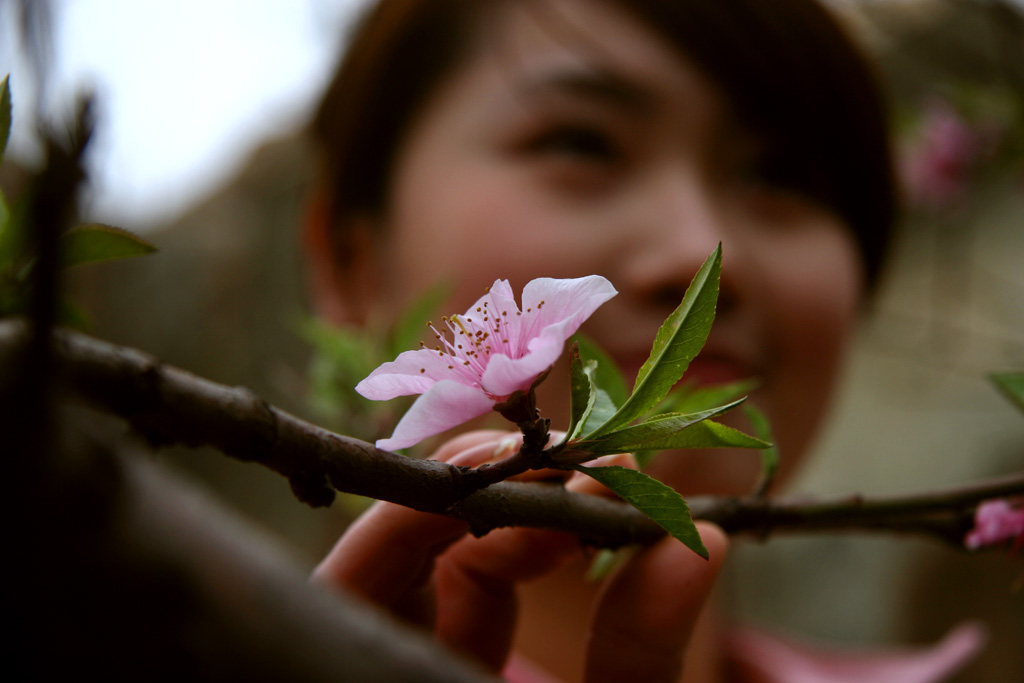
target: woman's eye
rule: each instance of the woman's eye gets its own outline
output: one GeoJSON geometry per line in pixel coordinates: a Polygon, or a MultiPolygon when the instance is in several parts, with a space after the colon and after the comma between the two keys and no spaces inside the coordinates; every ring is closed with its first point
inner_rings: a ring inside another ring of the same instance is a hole
{"type": "Polygon", "coordinates": [[[536,137],[530,146],[533,150],[545,153],[552,153],[585,161],[600,162],[614,162],[619,160],[621,156],[620,151],[610,137],[602,131],[580,126],[566,126],[552,129],[536,137]]]}

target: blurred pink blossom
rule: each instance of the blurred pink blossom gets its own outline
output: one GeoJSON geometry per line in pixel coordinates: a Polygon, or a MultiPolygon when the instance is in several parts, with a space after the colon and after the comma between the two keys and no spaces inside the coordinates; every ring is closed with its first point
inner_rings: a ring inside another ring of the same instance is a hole
{"type": "Polygon", "coordinates": [[[1024,541],[1024,508],[1011,506],[1006,500],[993,500],[985,502],[978,506],[975,515],[975,526],[965,537],[964,543],[968,549],[973,550],[1006,542],[1016,538],[1015,547],[1019,547],[1024,541]]]}
{"type": "Polygon", "coordinates": [[[902,179],[910,201],[915,205],[937,209],[945,208],[959,201],[966,192],[972,169],[991,145],[991,135],[971,125],[950,105],[941,101],[933,101],[925,106],[918,135],[904,151],[901,166],[902,179]]]}
{"type": "Polygon", "coordinates": [[[402,418],[391,437],[376,441],[379,448],[393,450],[406,447],[486,413],[517,391],[527,391],[561,354],[566,341],[598,307],[617,293],[609,281],[599,275],[573,279],[538,278],[527,284],[522,294],[523,310],[518,307],[508,280],[496,280],[487,292],[465,314],[444,318],[447,334],[434,330],[439,345],[432,349],[425,348],[401,353],[395,361],[384,363],[356,386],[358,393],[373,400],[385,400],[404,395],[422,394],[402,418]]]}

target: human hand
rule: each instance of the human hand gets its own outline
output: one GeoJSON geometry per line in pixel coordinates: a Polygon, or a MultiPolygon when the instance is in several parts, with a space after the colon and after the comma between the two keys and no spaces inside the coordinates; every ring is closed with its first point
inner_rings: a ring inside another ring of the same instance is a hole
{"type": "MultiPolygon", "coordinates": [[[[483,663],[488,668],[498,673],[508,659],[517,618],[516,585],[553,571],[580,550],[577,538],[566,534],[532,529],[497,529],[478,539],[467,535],[468,525],[462,521],[379,502],[351,526],[313,574],[316,581],[351,591],[434,633],[438,641],[483,663]]],[[[700,530],[712,559],[706,562],[670,537],[639,552],[606,582],[599,596],[591,621],[587,657],[587,682],[632,680],[677,681],[684,648],[724,557],[727,541],[718,527],[702,524],[700,530]]],[[[519,445],[507,432],[479,431],[459,436],[441,447],[434,457],[457,465],[472,466],[512,453],[519,445]]],[[[600,486],[581,475],[568,480],[567,488],[596,493],[600,486]]],[[[568,475],[564,473],[530,472],[519,479],[568,475]]]]}

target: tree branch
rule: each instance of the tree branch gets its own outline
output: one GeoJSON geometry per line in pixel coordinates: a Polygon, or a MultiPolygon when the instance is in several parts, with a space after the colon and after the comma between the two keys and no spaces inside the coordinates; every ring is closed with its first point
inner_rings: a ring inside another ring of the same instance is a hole
{"type": "MultiPolygon", "coordinates": [[[[79,392],[91,402],[122,417],[156,445],[213,446],[238,459],[261,464],[287,477],[298,498],[314,506],[331,504],[335,490],[389,501],[422,511],[447,514],[469,522],[476,534],[509,525],[560,530],[576,534],[586,543],[612,547],[629,543],[648,543],[664,535],[660,527],[632,507],[619,501],[572,493],[557,484],[501,482],[480,490],[474,471],[438,462],[404,457],[378,449],[368,443],[329,432],[271,406],[246,388],[223,386],[166,364],[142,352],[63,330],[54,335],[54,352],[79,392]]],[[[1002,478],[939,491],[892,497],[848,496],[825,500],[694,497],[689,502],[694,517],[714,521],[730,533],[752,533],[763,537],[776,532],[885,531],[927,534],[960,546],[965,532],[971,528],[974,507],[985,499],[1024,495],[1024,472],[1002,478]]],[[[0,322],[0,353],[15,346],[29,333],[26,323],[16,321],[0,322]]]]}

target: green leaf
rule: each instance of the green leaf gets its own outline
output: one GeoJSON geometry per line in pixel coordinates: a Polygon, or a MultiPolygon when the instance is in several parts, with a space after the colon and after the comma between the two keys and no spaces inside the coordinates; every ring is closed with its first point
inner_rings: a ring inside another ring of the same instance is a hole
{"type": "Polygon", "coordinates": [[[594,554],[584,578],[589,582],[600,582],[634,556],[641,549],[636,545],[628,545],[616,549],[602,548],[594,554]]]}
{"type": "Polygon", "coordinates": [[[577,466],[573,468],[591,477],[610,489],[661,526],[671,535],[703,558],[708,559],[708,552],[702,542],[691,517],[689,509],[684,499],[675,490],[644,473],[620,466],[593,467],[577,466]]]}
{"type": "Polygon", "coordinates": [[[580,432],[583,438],[594,432],[604,424],[616,413],[617,409],[615,404],[609,396],[603,389],[594,387],[594,404],[580,432]]]}
{"type": "Polygon", "coordinates": [[[382,362],[384,358],[380,355],[379,346],[364,331],[337,327],[324,322],[318,318],[310,317],[299,323],[299,331],[302,337],[311,344],[329,365],[334,369],[334,373],[340,373],[353,383],[364,377],[382,362]]]}
{"type": "Polygon", "coordinates": [[[6,232],[8,223],[11,218],[10,210],[7,203],[6,198],[2,192],[0,192],[0,240],[3,240],[2,235],[6,232]]]}
{"type": "Polygon", "coordinates": [[[706,410],[732,402],[751,393],[757,387],[758,381],[751,379],[724,384],[710,385],[698,387],[685,386],[669,395],[657,408],[658,412],[673,412],[686,413],[706,410]]]}
{"type": "Polygon", "coordinates": [[[570,370],[570,422],[567,432],[566,441],[576,438],[594,407],[595,395],[593,384],[592,371],[596,363],[591,361],[585,365],[580,357],[578,345],[574,343],[569,352],[570,370]],[[589,368],[591,372],[587,372],[589,368]]]}
{"type": "Polygon", "coordinates": [[[0,283],[0,318],[9,316],[22,314],[25,312],[27,305],[24,292],[16,287],[11,286],[9,282],[0,283]]]}
{"type": "Polygon", "coordinates": [[[0,225],[0,271],[10,270],[12,275],[15,275],[14,270],[27,256],[27,252],[25,229],[27,206],[26,198],[24,196],[17,199],[12,206],[4,203],[4,208],[7,214],[6,219],[0,225]]]}
{"type": "MultiPolygon", "coordinates": [[[[703,420],[681,430],[663,437],[628,447],[610,447],[603,442],[582,442],[573,445],[574,449],[592,453],[595,457],[625,452],[673,450],[699,448],[749,448],[760,449],[769,448],[771,444],[712,420],[703,420]]],[[[578,458],[577,462],[584,461],[578,458]]]]}
{"type": "Polygon", "coordinates": [[[9,138],[12,120],[12,109],[11,96],[9,84],[9,75],[6,75],[0,83],[0,161],[2,161],[9,138]]]}
{"type": "Polygon", "coordinates": [[[392,358],[406,350],[415,348],[423,337],[425,321],[429,320],[451,293],[451,288],[446,282],[438,282],[432,286],[403,311],[392,329],[388,351],[385,355],[392,358]]]}
{"type": "MultiPolygon", "coordinates": [[[[321,423],[335,431],[371,441],[389,432],[401,412],[401,407],[392,402],[386,404],[370,401],[354,391],[355,384],[385,360],[386,342],[363,329],[354,329],[337,327],[312,316],[299,318],[295,326],[298,332],[314,348],[307,370],[307,405],[321,423]]],[[[408,402],[403,400],[398,403],[407,407],[408,402]]]]}
{"type": "Polygon", "coordinates": [[[604,390],[615,406],[623,405],[630,393],[625,379],[620,369],[611,357],[592,340],[582,333],[577,333],[572,339],[579,347],[579,353],[582,359],[597,361],[597,368],[594,374],[594,380],[597,387],[604,390]]]}
{"type": "Polygon", "coordinates": [[[723,413],[739,404],[740,401],[713,409],[689,414],[675,413],[657,416],[638,424],[621,429],[594,439],[585,439],[580,443],[573,445],[577,448],[605,453],[620,453],[648,449],[647,443],[662,442],[673,435],[699,422],[723,413]]]}
{"type": "Polygon", "coordinates": [[[993,373],[990,377],[1000,391],[1016,405],[1019,410],[1024,411],[1024,373],[1020,372],[1008,372],[1006,373],[993,373]]]}
{"type": "Polygon", "coordinates": [[[664,439],[645,443],[643,448],[655,450],[670,450],[694,448],[743,448],[764,449],[772,444],[746,434],[741,431],[712,420],[704,420],[693,425],[664,439]]]}
{"type": "Polygon", "coordinates": [[[755,496],[763,496],[773,481],[777,472],[779,464],[779,453],[775,445],[770,422],[764,413],[752,404],[748,403],[744,407],[744,411],[752,426],[755,435],[759,438],[774,445],[761,450],[761,460],[762,468],[760,480],[755,490],[755,496]]]}
{"type": "Polygon", "coordinates": [[[111,226],[99,224],[93,224],[74,227],[61,236],[59,243],[63,268],[89,263],[139,256],[154,252],[157,248],[147,241],[125,230],[111,226]]]}
{"type": "Polygon", "coordinates": [[[633,391],[614,416],[598,430],[597,435],[608,433],[639,418],[660,402],[680,379],[690,363],[704,345],[713,322],[721,268],[721,244],[709,257],[695,275],[680,304],[659,329],[650,356],[639,371],[633,391]]]}
{"type": "Polygon", "coordinates": [[[645,470],[659,452],[654,450],[638,450],[633,453],[634,460],[640,470],[645,470]]]}
{"type": "Polygon", "coordinates": [[[90,318],[87,313],[73,304],[69,301],[62,299],[57,302],[57,319],[61,325],[83,331],[87,330],[90,325],[90,318]]]}

